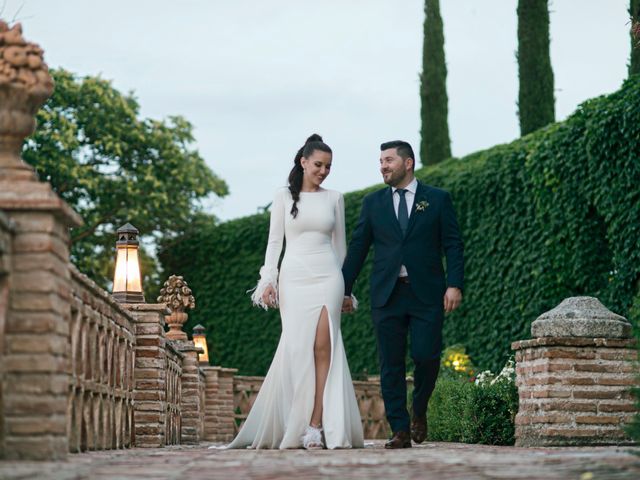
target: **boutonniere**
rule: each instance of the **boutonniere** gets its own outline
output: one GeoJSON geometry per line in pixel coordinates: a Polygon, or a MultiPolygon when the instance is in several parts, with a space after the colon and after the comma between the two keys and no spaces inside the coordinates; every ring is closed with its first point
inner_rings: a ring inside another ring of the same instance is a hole
{"type": "Polygon", "coordinates": [[[416,206],[416,212],[420,212],[425,210],[429,207],[429,203],[428,202],[423,200],[423,201],[418,202],[416,206]]]}

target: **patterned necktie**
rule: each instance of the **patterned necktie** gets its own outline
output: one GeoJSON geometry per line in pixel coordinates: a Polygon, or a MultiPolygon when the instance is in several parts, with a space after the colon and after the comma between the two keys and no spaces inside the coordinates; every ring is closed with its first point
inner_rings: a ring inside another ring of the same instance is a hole
{"type": "Polygon", "coordinates": [[[408,214],[408,210],[405,195],[407,191],[406,189],[398,189],[395,191],[399,194],[398,219],[403,236],[405,236],[408,225],[409,219],[408,214]]]}

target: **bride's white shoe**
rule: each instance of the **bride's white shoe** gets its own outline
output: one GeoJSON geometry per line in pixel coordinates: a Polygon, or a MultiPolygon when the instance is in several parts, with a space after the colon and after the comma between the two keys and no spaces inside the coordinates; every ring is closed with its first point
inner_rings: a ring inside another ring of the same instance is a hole
{"type": "Polygon", "coordinates": [[[317,449],[324,449],[323,432],[321,427],[318,428],[308,425],[302,438],[303,447],[308,450],[317,449]]]}

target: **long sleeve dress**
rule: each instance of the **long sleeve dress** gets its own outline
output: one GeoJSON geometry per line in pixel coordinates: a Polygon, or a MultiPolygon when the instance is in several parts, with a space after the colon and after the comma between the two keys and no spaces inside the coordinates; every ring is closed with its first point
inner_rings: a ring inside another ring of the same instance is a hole
{"type": "Polygon", "coordinates": [[[302,446],[301,438],[309,424],[314,405],[315,381],[314,345],[317,327],[322,308],[327,308],[331,341],[331,360],[323,398],[323,426],[327,448],[363,447],[363,434],[360,415],[343,344],[340,326],[344,284],[341,268],[346,252],[346,243],[343,196],[339,192],[322,189],[316,192],[301,192],[296,219],[290,213],[293,200],[287,187],[277,191],[272,205],[269,236],[264,264],[260,271],[261,279],[252,297],[255,303],[264,307],[261,296],[267,286],[271,284],[277,290],[282,327],[282,332],[276,352],[255,402],[243,426],[228,448],[298,448],[302,446]],[[278,262],[286,238],[285,254],[278,273],[278,262]]]}

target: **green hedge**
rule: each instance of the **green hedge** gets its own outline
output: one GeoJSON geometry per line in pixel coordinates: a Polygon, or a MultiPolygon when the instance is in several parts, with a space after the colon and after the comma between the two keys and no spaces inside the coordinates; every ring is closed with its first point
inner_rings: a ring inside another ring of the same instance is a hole
{"type": "Polygon", "coordinates": [[[428,438],[432,441],[439,441],[490,444],[491,445],[512,445],[514,441],[515,426],[514,421],[518,406],[518,393],[514,382],[501,382],[479,386],[467,380],[445,378],[439,379],[429,404],[428,417],[428,438]]]}
{"type": "MultiPolygon", "coordinates": [[[[630,317],[637,325],[639,313],[640,241],[640,76],[630,78],[617,93],[587,101],[565,122],[553,124],[519,140],[419,170],[416,175],[425,182],[451,191],[465,241],[466,285],[462,306],[445,320],[445,343],[463,343],[477,366],[496,370],[506,361],[512,341],[529,337],[530,322],[568,296],[594,295],[615,312],[630,317]]],[[[268,232],[268,213],[231,221],[220,225],[199,226],[185,236],[163,246],[161,257],[166,273],[182,274],[192,287],[198,307],[191,315],[190,324],[197,322],[207,326],[214,363],[237,368],[244,374],[265,374],[281,333],[278,312],[252,309],[246,290],[254,287],[263,258],[268,232]]],[[[362,305],[356,314],[343,317],[342,330],[352,372],[378,372],[376,351],[369,313],[368,280],[371,265],[367,263],[354,290],[362,305]]],[[[345,195],[347,230],[352,232],[364,195],[379,186],[345,195]]]]}

